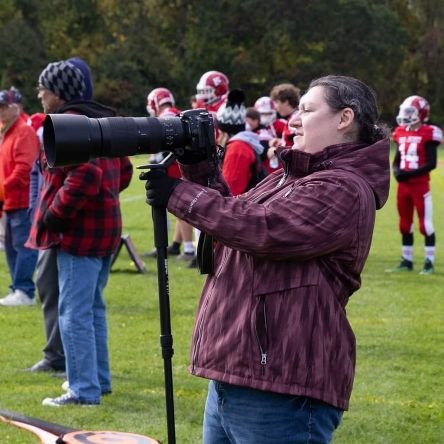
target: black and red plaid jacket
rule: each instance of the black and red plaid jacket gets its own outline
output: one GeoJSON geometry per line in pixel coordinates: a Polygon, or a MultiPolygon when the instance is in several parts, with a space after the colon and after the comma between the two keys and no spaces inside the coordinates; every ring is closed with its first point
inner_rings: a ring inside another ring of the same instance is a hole
{"type": "MultiPolygon", "coordinates": [[[[101,257],[113,254],[116,250],[120,242],[122,225],[119,198],[119,193],[129,185],[132,176],[133,168],[128,157],[109,159],[94,159],[82,165],[50,169],[46,166],[46,162],[42,159],[44,182],[39,201],[33,220],[32,226],[27,246],[32,248],[45,249],[57,246],[62,250],[74,255],[101,257]],[[53,223],[50,228],[42,222],[49,214],[53,223]]],[[[95,116],[90,117],[101,117],[110,116],[105,106],[102,115],[97,115],[101,111],[95,103],[95,116]]],[[[69,108],[65,107],[64,112],[73,112],[69,108]]],[[[79,108],[73,110],[78,112],[79,108]]]]}

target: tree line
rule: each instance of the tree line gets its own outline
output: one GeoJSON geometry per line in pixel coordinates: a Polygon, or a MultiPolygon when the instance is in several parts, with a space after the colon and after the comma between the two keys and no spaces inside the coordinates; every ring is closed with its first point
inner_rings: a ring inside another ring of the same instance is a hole
{"type": "Polygon", "coordinates": [[[84,58],[92,68],[96,99],[114,107],[123,115],[145,115],[145,97],[152,88],[163,86],[172,90],[181,109],[189,108],[199,76],[209,70],[220,70],[229,76],[231,86],[245,89],[249,106],[259,97],[268,94],[274,84],[290,81],[304,90],[312,79],[330,73],[352,75],[371,85],[377,93],[383,119],[392,124],[400,101],[408,95],[419,94],[427,98],[431,104],[433,121],[444,123],[444,78],[441,74],[444,58],[444,9],[440,0],[218,0],[49,0],[3,0],[0,12],[0,76],[1,89],[17,86],[24,95],[28,112],[41,111],[35,90],[39,73],[50,62],[76,56],[84,58]]]}

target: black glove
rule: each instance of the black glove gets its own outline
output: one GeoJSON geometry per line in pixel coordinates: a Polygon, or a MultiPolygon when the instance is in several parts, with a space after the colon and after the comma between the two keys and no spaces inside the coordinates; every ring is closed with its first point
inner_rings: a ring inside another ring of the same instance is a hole
{"type": "Polygon", "coordinates": [[[399,182],[404,182],[408,180],[410,176],[409,172],[404,171],[400,170],[398,170],[394,172],[395,179],[399,182]]]}
{"type": "Polygon", "coordinates": [[[185,149],[184,154],[177,156],[176,157],[179,163],[186,164],[196,164],[206,159],[206,154],[200,151],[191,150],[185,149]]]}
{"type": "Polygon", "coordinates": [[[67,227],[67,220],[59,218],[55,216],[48,210],[47,210],[38,222],[39,228],[44,228],[50,231],[63,233],[67,227]]]}
{"type": "Polygon", "coordinates": [[[157,207],[167,207],[168,201],[172,193],[177,185],[182,182],[180,179],[175,179],[170,177],[163,171],[156,169],[140,174],[139,178],[142,180],[146,180],[145,189],[146,187],[146,201],[149,205],[157,207]]]}

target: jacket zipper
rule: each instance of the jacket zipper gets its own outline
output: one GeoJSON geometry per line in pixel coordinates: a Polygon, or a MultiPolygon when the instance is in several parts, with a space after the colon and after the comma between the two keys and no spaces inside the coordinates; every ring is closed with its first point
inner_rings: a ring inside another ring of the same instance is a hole
{"type": "MultiPolygon", "coordinates": [[[[288,176],[288,171],[284,171],[284,173],[282,177],[276,185],[275,188],[277,188],[283,185],[285,182],[288,176]]],[[[256,198],[251,201],[254,202],[258,202],[262,197],[263,196],[269,192],[270,191],[265,191],[257,196],[256,198]]]]}
{"type": "MultiPolygon", "coordinates": [[[[260,352],[260,361],[262,374],[266,373],[265,372],[265,366],[267,365],[268,341],[266,338],[266,342],[264,347],[259,336],[257,321],[255,327],[255,333],[260,352]]],[[[263,320],[264,324],[265,333],[265,337],[268,338],[268,329],[266,311],[265,296],[260,296],[260,303],[262,303],[263,320]]]]}
{"type": "Polygon", "coordinates": [[[289,196],[293,191],[295,187],[295,183],[293,183],[289,190],[282,196],[285,197],[285,198],[289,196]]]}

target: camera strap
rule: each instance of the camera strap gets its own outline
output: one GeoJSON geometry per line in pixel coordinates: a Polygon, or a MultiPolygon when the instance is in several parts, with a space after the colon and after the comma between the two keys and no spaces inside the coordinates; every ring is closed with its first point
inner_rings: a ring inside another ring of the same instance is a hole
{"type": "Polygon", "coordinates": [[[198,242],[196,259],[199,270],[201,274],[209,274],[213,272],[214,261],[213,252],[213,237],[201,231],[198,242]]]}

